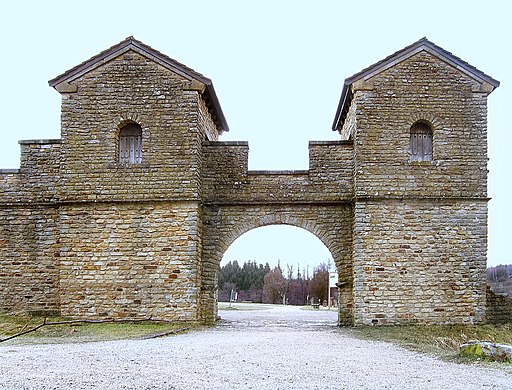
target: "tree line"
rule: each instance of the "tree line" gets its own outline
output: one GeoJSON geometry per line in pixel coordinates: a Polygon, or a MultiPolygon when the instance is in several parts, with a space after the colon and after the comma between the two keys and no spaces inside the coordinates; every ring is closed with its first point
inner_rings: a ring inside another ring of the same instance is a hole
{"type": "Polygon", "coordinates": [[[228,302],[236,297],[236,301],[248,301],[256,303],[280,303],[294,305],[303,305],[327,301],[328,297],[329,275],[329,264],[322,263],[313,269],[312,277],[304,269],[301,273],[299,268],[287,264],[285,269],[279,264],[272,269],[268,264],[258,264],[254,261],[244,262],[242,266],[235,260],[228,263],[220,268],[218,280],[219,289],[218,300],[222,302],[228,302]]]}
{"type": "Polygon", "coordinates": [[[512,265],[499,265],[494,267],[489,267],[487,270],[487,282],[491,287],[494,292],[502,294],[507,294],[512,297],[512,265]]]}
{"type": "MultiPolygon", "coordinates": [[[[229,302],[232,297],[232,293],[236,295],[236,301],[248,301],[256,303],[283,303],[293,305],[304,305],[312,303],[325,302],[328,298],[329,274],[329,265],[324,263],[314,268],[312,277],[304,269],[301,274],[299,267],[295,270],[293,266],[287,265],[285,271],[280,264],[273,268],[266,264],[258,264],[254,261],[244,262],[242,266],[235,260],[228,263],[220,268],[218,280],[219,290],[218,299],[222,302],[229,302]]],[[[512,265],[499,265],[487,268],[487,282],[496,293],[512,295],[512,265]]]]}

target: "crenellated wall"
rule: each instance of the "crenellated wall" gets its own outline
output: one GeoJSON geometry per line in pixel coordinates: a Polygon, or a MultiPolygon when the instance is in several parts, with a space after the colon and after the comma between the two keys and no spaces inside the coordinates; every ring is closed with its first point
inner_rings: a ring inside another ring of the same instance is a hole
{"type": "Polygon", "coordinates": [[[247,170],[248,162],[248,144],[244,142],[203,142],[203,171],[208,173],[203,180],[203,198],[205,203],[278,203],[301,202],[307,203],[332,202],[345,202],[351,200],[353,193],[353,155],[352,142],[334,141],[311,141],[309,147],[310,169],[303,171],[251,171],[247,170]]]}

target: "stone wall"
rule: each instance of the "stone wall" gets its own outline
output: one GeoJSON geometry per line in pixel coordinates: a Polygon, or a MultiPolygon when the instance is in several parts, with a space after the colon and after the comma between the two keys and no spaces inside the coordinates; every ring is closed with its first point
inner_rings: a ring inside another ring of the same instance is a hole
{"type": "Polygon", "coordinates": [[[31,140],[19,141],[21,149],[20,171],[22,186],[20,193],[24,196],[17,196],[17,202],[27,202],[52,203],[59,199],[60,168],[61,144],[59,139],[47,140],[31,140]]]}
{"type": "Polygon", "coordinates": [[[227,129],[210,80],[131,38],[56,78],[55,88],[62,94],[62,139],[21,141],[21,169],[0,171],[0,307],[8,310],[57,311],[76,318],[148,317],[212,323],[216,317],[217,273],[223,254],[236,239],[253,228],[276,224],[293,225],[307,230],[320,239],[330,251],[339,273],[341,324],[473,323],[504,316],[492,304],[486,317],[485,275],[487,236],[487,156],[486,99],[493,86],[480,84],[478,77],[487,77],[465,63],[454,67],[459,60],[425,42],[427,48],[399,57],[381,69],[389,58],[363,71],[359,79],[344,85],[350,89],[340,132],[342,141],[312,141],[309,145],[309,169],[300,171],[249,171],[247,142],[218,142],[219,133],[227,129]],[[119,130],[132,121],[142,127],[142,163],[136,164],[119,163],[118,149],[119,130]],[[410,162],[410,127],[419,120],[433,129],[433,161],[410,162]]]}
{"type": "Polygon", "coordinates": [[[199,249],[200,233],[198,229],[198,204],[190,202],[132,202],[128,203],[109,203],[60,206],[60,277],[61,313],[66,316],[99,318],[104,317],[146,317],[185,320],[197,320],[199,289],[199,249]]]}
{"type": "Polygon", "coordinates": [[[55,312],[59,310],[59,241],[58,210],[54,203],[57,196],[57,184],[59,177],[60,142],[56,140],[33,140],[21,142],[21,162],[19,170],[0,170],[0,234],[0,308],[5,309],[35,312],[55,312]]]}
{"type": "Polygon", "coordinates": [[[488,322],[496,324],[507,323],[512,323],[512,297],[508,296],[504,294],[496,294],[488,285],[487,290],[487,315],[486,317],[488,322]]]}
{"type": "Polygon", "coordinates": [[[355,207],[354,242],[354,278],[355,322],[359,324],[470,323],[484,321],[485,315],[485,282],[486,258],[482,248],[486,248],[487,236],[486,220],[487,202],[449,201],[428,201],[418,200],[370,200],[357,203],[355,207]]]}
{"type": "Polygon", "coordinates": [[[0,261],[0,309],[15,311],[44,312],[55,312],[59,310],[59,242],[58,211],[54,207],[22,205],[16,206],[0,207],[0,261]]]}
{"type": "Polygon", "coordinates": [[[20,171],[19,169],[0,169],[0,201],[3,204],[7,204],[17,202],[19,198],[23,195],[21,188],[22,185],[20,171]]]}
{"type": "Polygon", "coordinates": [[[58,197],[58,189],[60,166],[60,140],[27,140],[19,142],[21,149],[21,154],[20,169],[0,170],[0,202],[4,205],[9,204],[36,203],[48,203],[54,202],[58,197]]]}

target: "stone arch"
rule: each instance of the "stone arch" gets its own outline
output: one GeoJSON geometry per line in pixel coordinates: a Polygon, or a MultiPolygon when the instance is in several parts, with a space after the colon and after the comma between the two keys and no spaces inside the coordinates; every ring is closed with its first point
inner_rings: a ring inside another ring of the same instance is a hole
{"type": "Polygon", "coordinates": [[[116,149],[117,147],[117,141],[119,137],[120,131],[126,126],[130,124],[136,124],[141,127],[143,141],[145,142],[149,141],[150,136],[149,134],[148,127],[145,123],[140,114],[132,113],[126,113],[116,117],[112,126],[112,130],[115,136],[116,142],[116,149]]]}
{"type": "Polygon", "coordinates": [[[115,119],[114,124],[114,125],[118,132],[121,128],[130,123],[136,123],[142,127],[143,131],[146,127],[143,120],[141,115],[136,113],[131,112],[127,112],[120,115],[115,119]]]}
{"type": "Polygon", "coordinates": [[[410,114],[408,126],[403,130],[409,132],[410,127],[416,123],[423,123],[427,125],[431,128],[433,133],[442,128],[443,128],[443,121],[437,116],[429,112],[416,112],[411,115],[410,114]]]}
{"type": "MultiPolygon", "coordinates": [[[[115,159],[116,163],[121,163],[121,147],[120,138],[124,130],[132,125],[136,125],[140,130],[140,155],[145,155],[147,150],[147,146],[149,141],[149,134],[146,127],[141,119],[141,117],[139,114],[131,113],[125,113],[116,118],[116,122],[114,124],[114,129],[115,159]]],[[[142,157],[139,162],[142,162],[142,157]]],[[[146,156],[143,158],[146,159],[146,156]]]]}
{"type": "Polygon", "coordinates": [[[234,227],[227,239],[224,243],[221,252],[225,253],[228,248],[239,238],[246,233],[262,227],[282,225],[300,228],[312,234],[324,244],[334,258],[333,252],[336,251],[336,247],[334,243],[330,242],[326,234],[322,232],[322,229],[315,223],[307,220],[305,221],[300,218],[287,216],[284,217],[281,215],[273,213],[274,214],[269,214],[256,218],[248,223],[234,227]]]}
{"type": "Polygon", "coordinates": [[[252,206],[236,205],[221,207],[205,207],[205,213],[201,271],[201,316],[204,322],[213,322],[217,314],[217,281],[219,265],[225,252],[234,241],[248,231],[260,227],[274,225],[286,225],[299,227],[311,233],[321,241],[330,252],[344,286],[340,293],[340,299],[344,300],[340,306],[340,318],[347,318],[346,324],[350,322],[352,302],[352,244],[352,207],[348,205],[343,206],[337,205],[265,205],[252,206]]]}

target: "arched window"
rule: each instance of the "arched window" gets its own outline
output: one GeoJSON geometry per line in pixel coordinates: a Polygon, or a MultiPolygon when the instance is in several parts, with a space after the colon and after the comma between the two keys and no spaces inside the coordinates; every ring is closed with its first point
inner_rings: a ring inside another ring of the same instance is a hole
{"type": "Polygon", "coordinates": [[[138,164],[142,162],[142,128],[138,124],[134,123],[129,123],[121,128],[119,134],[119,162],[129,164],[138,164]]]}
{"type": "Polygon", "coordinates": [[[410,147],[411,161],[432,161],[433,157],[432,146],[433,137],[433,133],[431,127],[425,123],[421,122],[417,122],[411,127],[410,132],[410,147]]]}

